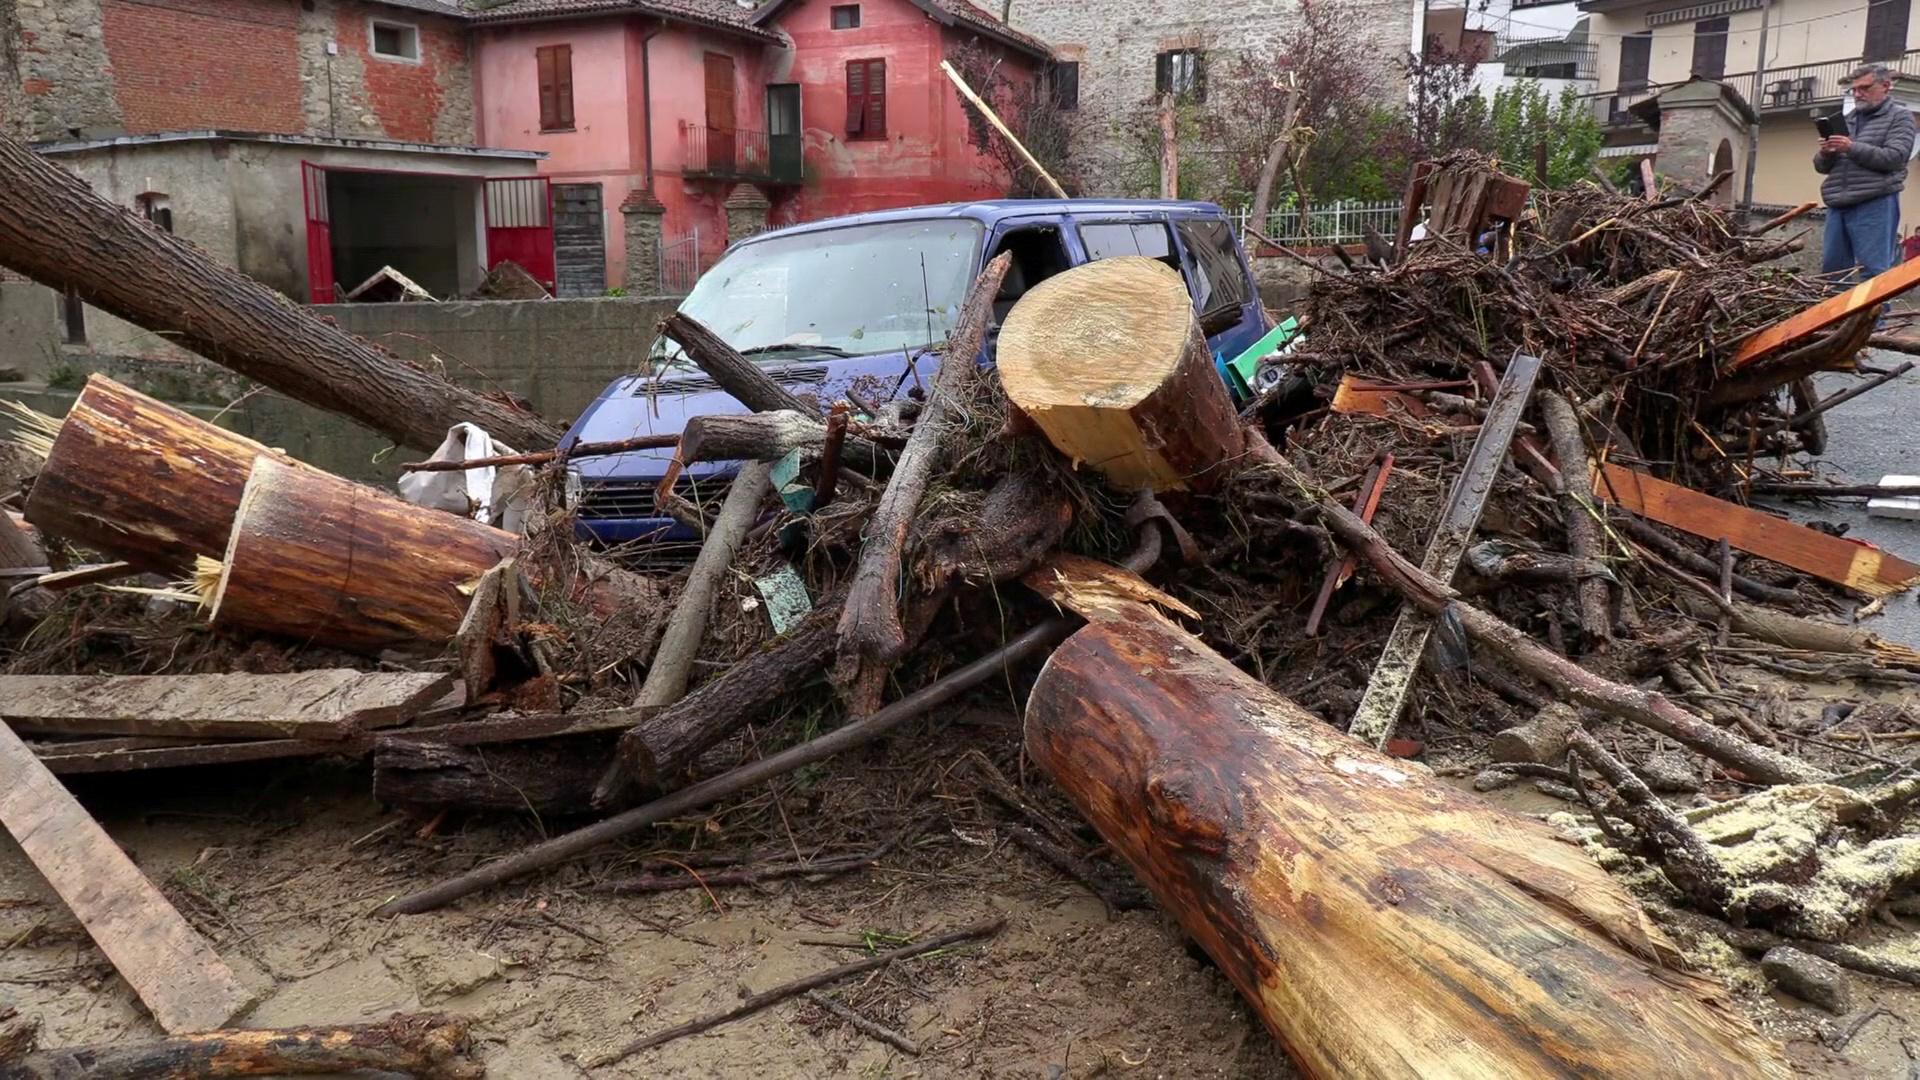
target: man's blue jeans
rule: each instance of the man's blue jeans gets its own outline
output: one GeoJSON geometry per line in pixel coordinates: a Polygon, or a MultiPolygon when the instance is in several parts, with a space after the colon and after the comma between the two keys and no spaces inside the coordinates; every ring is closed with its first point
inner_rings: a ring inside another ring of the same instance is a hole
{"type": "Polygon", "coordinates": [[[1851,206],[1827,209],[1822,272],[1835,282],[1850,281],[1853,269],[1860,266],[1863,279],[1879,275],[1895,265],[1898,259],[1899,193],[1893,193],[1851,206]]]}

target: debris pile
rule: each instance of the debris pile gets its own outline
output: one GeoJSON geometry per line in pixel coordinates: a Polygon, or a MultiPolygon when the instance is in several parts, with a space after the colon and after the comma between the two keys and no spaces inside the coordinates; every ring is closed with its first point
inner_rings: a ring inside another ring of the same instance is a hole
{"type": "MultiPolygon", "coordinates": [[[[1740,227],[1702,192],[1643,200],[1592,188],[1539,195],[1464,155],[1421,170],[1397,236],[1322,269],[1299,335],[1237,408],[1176,269],[1142,256],[1101,260],[1047,278],[999,326],[995,369],[976,365],[1008,258],[985,266],[924,394],[886,403],[800,395],[684,314],[662,327],[748,414],[694,418],[678,436],[488,456],[480,430],[393,432],[436,455],[413,475],[461,475],[425,507],[327,474],[95,376],[65,420],[18,416],[13,441],[34,474],[1,520],[19,539],[0,654],[0,821],[22,838],[52,814],[139,892],[144,879],[49,775],[342,754],[371,757],[376,796],[419,813],[557,811],[602,819],[385,904],[383,915],[421,912],[560,863],[879,738],[978,688],[1012,686],[1025,700],[1025,751],[1315,1075],[1498,1061],[1506,1071],[1784,1077],[1785,1063],[1694,959],[1703,937],[1920,983],[1920,969],[1861,937],[1869,916],[1920,880],[1919,773],[1903,691],[1920,681],[1920,654],[1835,618],[1920,582],[1920,565],[1745,505],[1821,442],[1812,373],[1851,369],[1894,282],[1851,300],[1771,264],[1798,242],[1740,227]],[[570,459],[672,445],[678,462],[742,461],[725,488],[689,498],[670,472],[654,502],[702,539],[691,566],[576,543],[564,491],[570,459]],[[513,468],[516,531],[464,517],[452,504],[491,502],[513,468]],[[1550,817],[1506,811],[1482,799],[1526,783],[1563,801],[1550,817]],[[1557,957],[1550,986],[1525,960],[1547,938],[1557,957]],[[779,733],[778,719],[804,712],[823,733],[779,733]]],[[[231,975],[190,927],[155,924],[206,977],[154,984],[77,887],[65,895],[170,1032],[220,1027],[235,1007],[231,975]]],[[[1083,834],[1029,803],[994,763],[1015,756],[952,747],[1048,861],[1119,907],[1127,902],[1083,834]]],[[[843,978],[838,969],[749,999],[725,1015],[640,1037],[620,1057],[843,978]]],[[[854,872],[890,855],[886,848],[804,863],[738,867],[736,879],[854,872]]],[[[726,884],[660,872],[632,889],[726,884]]],[[[421,1017],[414,1028],[463,1047],[465,1033],[421,1017]]]]}

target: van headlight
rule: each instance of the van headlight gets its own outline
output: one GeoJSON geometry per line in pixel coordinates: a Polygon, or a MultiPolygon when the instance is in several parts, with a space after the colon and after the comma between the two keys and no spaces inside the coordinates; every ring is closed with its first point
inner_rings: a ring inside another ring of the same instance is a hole
{"type": "Polygon", "coordinates": [[[580,504],[583,491],[583,482],[580,470],[573,466],[568,466],[564,472],[563,507],[568,511],[576,510],[580,504]]]}

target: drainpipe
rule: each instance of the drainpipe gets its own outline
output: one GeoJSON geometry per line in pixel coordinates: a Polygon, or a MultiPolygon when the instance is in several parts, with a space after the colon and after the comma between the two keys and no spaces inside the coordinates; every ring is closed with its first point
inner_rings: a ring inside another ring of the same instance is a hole
{"type": "Polygon", "coordinates": [[[1756,118],[1749,125],[1746,160],[1743,201],[1750,206],[1753,202],[1757,163],[1757,153],[1760,128],[1758,119],[1761,106],[1766,65],[1771,3],[1762,5],[1762,20],[1756,61],[1749,104],[1756,118]]]}
{"type": "Polygon", "coordinates": [[[651,109],[651,82],[650,41],[663,31],[661,27],[656,27],[642,37],[641,48],[642,78],[641,82],[644,131],[643,148],[646,190],[651,194],[654,189],[653,127],[651,109]]]}

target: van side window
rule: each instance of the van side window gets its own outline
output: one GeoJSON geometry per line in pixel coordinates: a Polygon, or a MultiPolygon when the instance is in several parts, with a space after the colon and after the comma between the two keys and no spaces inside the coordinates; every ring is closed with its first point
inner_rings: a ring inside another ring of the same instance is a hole
{"type": "Polygon", "coordinates": [[[1179,272],[1180,266],[1173,252],[1171,232],[1164,222],[1105,222],[1079,225],[1080,236],[1088,252],[1089,261],[1118,256],[1140,255],[1160,260],[1179,272]]]}
{"type": "Polygon", "coordinates": [[[1193,264],[1190,285],[1195,301],[1195,307],[1204,326],[1215,318],[1238,317],[1240,311],[1251,298],[1246,276],[1237,255],[1231,230],[1225,221],[1206,219],[1191,219],[1178,222],[1176,226],[1193,264]]]}
{"type": "Polygon", "coordinates": [[[1001,325],[1017,301],[1040,282],[1069,268],[1070,262],[1059,229],[1051,224],[1017,229],[1004,235],[989,259],[1005,252],[1012,253],[1012,261],[993,303],[993,327],[1001,325]]]}

